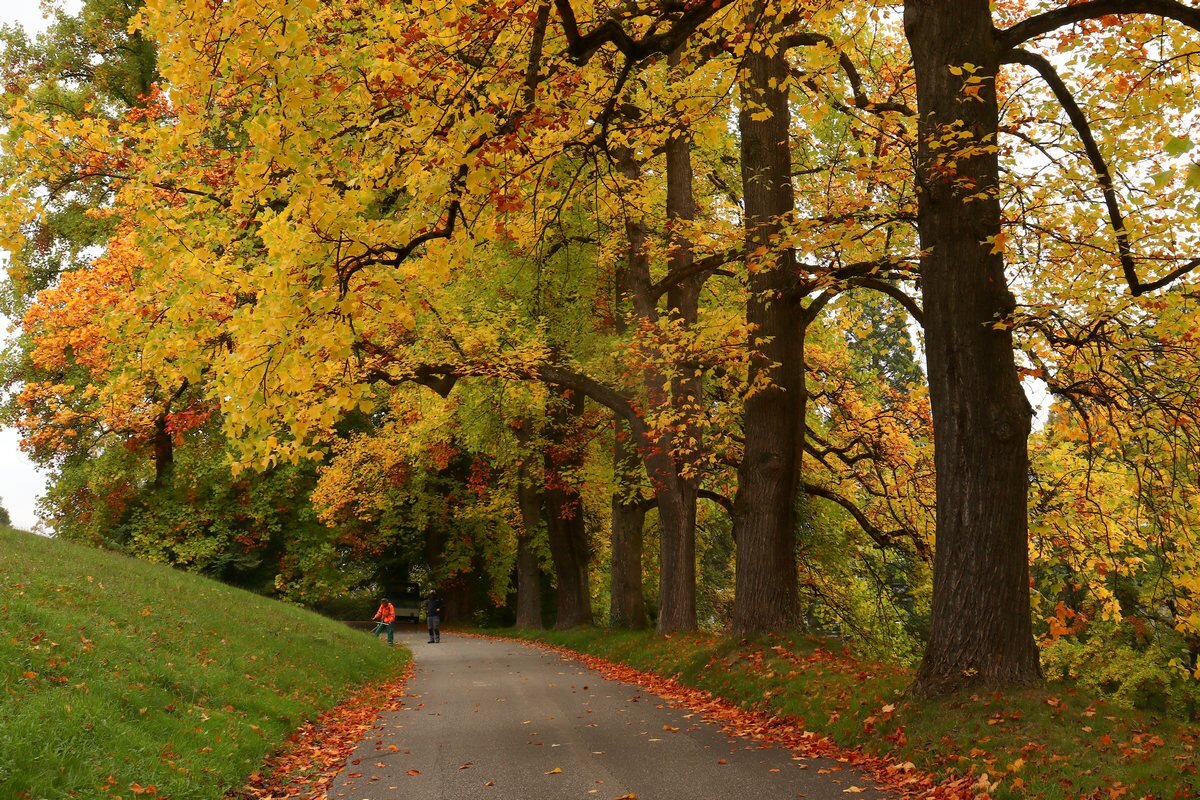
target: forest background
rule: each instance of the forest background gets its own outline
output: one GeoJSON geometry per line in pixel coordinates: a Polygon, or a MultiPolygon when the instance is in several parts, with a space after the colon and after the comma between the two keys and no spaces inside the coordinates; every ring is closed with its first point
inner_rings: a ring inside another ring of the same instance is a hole
{"type": "Polygon", "coordinates": [[[52,481],[42,506],[56,533],[336,612],[340,602],[416,581],[445,590],[453,619],[529,625],[728,629],[740,636],[797,628],[843,638],[870,656],[918,664],[918,693],[1073,677],[1128,704],[1200,715],[1196,313],[1198,9],[1172,0],[920,2],[410,3],[90,0],[34,38],[13,27],[3,32],[5,117],[0,234],[12,257],[2,302],[23,333],[4,358],[5,413],[52,481]],[[1036,431],[1021,381],[1042,381],[1055,401],[1036,431]]]}

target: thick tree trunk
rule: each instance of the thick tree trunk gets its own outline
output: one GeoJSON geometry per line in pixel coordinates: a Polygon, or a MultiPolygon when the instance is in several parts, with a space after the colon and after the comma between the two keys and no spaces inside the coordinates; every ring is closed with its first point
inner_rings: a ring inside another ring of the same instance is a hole
{"type": "Polygon", "coordinates": [[[590,624],[593,620],[590,602],[590,592],[588,574],[588,551],[579,493],[559,488],[547,490],[547,526],[549,543],[557,584],[555,629],[564,629],[590,624]]]}
{"type": "Polygon", "coordinates": [[[522,529],[517,536],[517,592],[516,625],[522,628],[543,628],[541,612],[541,575],[536,556],[532,548],[532,540],[541,522],[541,494],[524,464],[521,469],[518,500],[522,518],[522,529]]]}
{"type": "Polygon", "coordinates": [[[582,498],[570,481],[574,479],[568,472],[580,464],[583,455],[578,445],[569,440],[584,408],[584,396],[578,392],[557,399],[551,412],[550,433],[558,441],[546,454],[545,462],[547,477],[545,504],[548,540],[555,571],[557,594],[555,629],[564,629],[593,623],[588,572],[590,554],[585,525],[582,498]]]}
{"type": "MultiPolygon", "coordinates": [[[[628,498],[618,489],[612,497],[612,554],[610,600],[610,626],[620,629],[644,629],[648,623],[643,587],[643,534],[645,515],[645,505],[637,498],[628,498]]],[[[636,454],[622,437],[623,427],[618,420],[616,441],[614,445],[614,466],[617,475],[626,474],[636,467],[636,454]]],[[[618,476],[618,488],[622,482],[618,476]]]]}
{"type": "MultiPolygon", "coordinates": [[[[796,265],[792,250],[779,245],[781,222],[794,212],[789,142],[788,67],[783,51],[747,53],[741,78],[739,115],[746,251],[750,272],[746,318],[751,327],[750,392],[744,407],[745,443],[734,510],[734,533],[736,540],[736,570],[733,630],[741,636],[794,625],[797,601],[795,550],[795,503],[798,489],[805,403],[803,364],[803,317],[796,290],[796,265]]],[[[769,18],[760,29],[769,30],[777,23],[769,18]]],[[[768,3],[761,2],[758,10],[770,14],[768,3]]]]}
{"type": "Polygon", "coordinates": [[[999,118],[994,85],[1000,59],[987,0],[908,0],[905,5],[905,27],[914,57],[919,109],[919,227],[922,249],[921,284],[926,321],[925,337],[935,442],[937,510],[931,635],[914,689],[920,693],[939,693],[964,684],[1008,685],[1037,683],[1042,678],[1031,630],[1027,532],[1028,435],[1032,416],[1015,368],[1012,336],[1005,323],[1015,304],[1005,279],[1003,258],[992,246],[1001,230],[996,145],[999,118]],[[970,63],[976,68],[956,75],[949,70],[970,63]]]}

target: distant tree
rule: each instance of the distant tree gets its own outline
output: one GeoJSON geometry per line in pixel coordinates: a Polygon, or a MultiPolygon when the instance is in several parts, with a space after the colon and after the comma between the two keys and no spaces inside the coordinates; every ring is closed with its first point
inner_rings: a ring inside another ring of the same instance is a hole
{"type": "Polygon", "coordinates": [[[12,524],[10,515],[8,511],[2,506],[0,506],[0,525],[7,526],[11,527],[12,524]]]}

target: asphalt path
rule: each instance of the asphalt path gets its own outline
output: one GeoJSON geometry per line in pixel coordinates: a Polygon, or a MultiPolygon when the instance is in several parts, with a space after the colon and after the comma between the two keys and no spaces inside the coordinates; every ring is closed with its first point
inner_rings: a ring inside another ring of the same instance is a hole
{"type": "Polygon", "coordinates": [[[833,800],[886,798],[864,777],[843,764],[823,759],[805,759],[785,749],[731,736],[686,709],[675,708],[636,686],[603,679],[598,673],[555,653],[526,644],[444,634],[439,644],[427,644],[424,636],[405,632],[396,638],[413,649],[416,671],[408,686],[402,710],[383,713],[374,729],[350,756],[328,792],[331,799],[368,800],[569,800],[633,798],[640,800],[718,800],[726,798],[833,800]]]}

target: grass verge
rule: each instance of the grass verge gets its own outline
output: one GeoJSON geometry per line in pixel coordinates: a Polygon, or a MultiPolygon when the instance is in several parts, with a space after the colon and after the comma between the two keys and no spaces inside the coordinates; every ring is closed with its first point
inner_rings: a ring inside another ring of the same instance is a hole
{"type": "Polygon", "coordinates": [[[570,631],[486,631],[528,640],[547,642],[665,677],[727,699],[745,709],[794,717],[798,723],[844,747],[909,763],[943,781],[970,777],[979,794],[998,800],[1111,800],[1118,798],[1168,800],[1200,797],[1200,731],[1177,721],[1121,708],[1065,684],[1051,684],[1044,689],[967,694],[934,701],[912,702],[903,694],[913,675],[903,667],[859,661],[843,649],[800,635],[743,642],[701,634],[665,636],[647,632],[611,632],[582,629],[570,631]]]}
{"type": "Polygon", "coordinates": [[[303,723],[346,697],[364,682],[400,673],[409,659],[366,635],[315,614],[195,576],[105,552],[0,528],[0,797],[35,800],[43,798],[171,798],[191,800],[218,798],[244,780],[303,723]]]}

